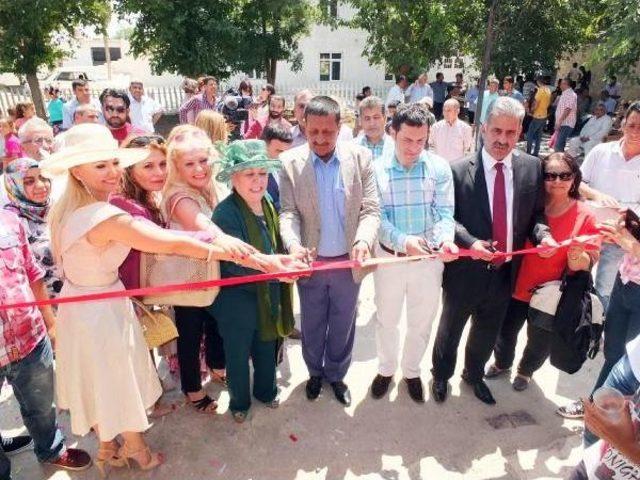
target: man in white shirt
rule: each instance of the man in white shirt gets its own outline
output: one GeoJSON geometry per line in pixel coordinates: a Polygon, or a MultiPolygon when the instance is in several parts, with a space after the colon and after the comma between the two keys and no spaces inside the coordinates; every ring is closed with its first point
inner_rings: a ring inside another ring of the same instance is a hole
{"type": "Polygon", "coordinates": [[[612,120],[610,116],[606,115],[606,108],[603,103],[598,103],[594,110],[594,114],[581,129],[579,136],[574,137],[569,140],[567,153],[576,158],[583,152],[587,156],[592,148],[601,143],[608,134],[611,128],[612,120]]]}
{"type": "Polygon", "coordinates": [[[405,93],[405,97],[409,103],[417,102],[426,96],[433,98],[433,91],[431,87],[427,82],[427,74],[423,72],[413,84],[409,86],[405,93]]]}
{"type": "Polygon", "coordinates": [[[154,99],[144,94],[144,88],[143,83],[139,80],[131,80],[128,95],[130,100],[129,115],[132,125],[148,133],[152,133],[156,130],[154,126],[163,114],[164,110],[163,106],[154,99]]]}
{"type": "Polygon", "coordinates": [[[473,149],[472,129],[469,125],[458,118],[460,111],[459,102],[454,99],[449,99],[444,102],[443,113],[444,119],[439,121],[432,127],[429,139],[429,143],[434,152],[441,157],[451,162],[462,158],[473,149]]]}
{"type": "Polygon", "coordinates": [[[394,148],[394,142],[390,135],[385,133],[386,118],[385,115],[385,107],[381,98],[374,96],[370,96],[361,101],[359,108],[360,120],[362,131],[354,140],[357,144],[368,148],[372,154],[372,159],[374,162],[384,154],[388,150],[394,148]]]}
{"type": "Polygon", "coordinates": [[[408,86],[408,82],[406,76],[401,75],[396,78],[396,84],[389,91],[384,105],[388,105],[393,102],[405,103],[405,91],[408,86]]]}
{"type": "Polygon", "coordinates": [[[614,74],[610,77],[610,81],[605,87],[611,98],[617,101],[621,98],[621,83],[617,82],[617,78],[614,74]]]}
{"type": "MultiPolygon", "coordinates": [[[[640,102],[634,102],[627,110],[622,127],[623,136],[619,141],[603,143],[595,146],[587,156],[581,167],[583,182],[579,191],[587,200],[591,200],[603,207],[609,207],[614,214],[618,208],[629,208],[640,214],[640,102]]],[[[623,256],[622,250],[614,244],[605,243],[602,247],[595,282],[595,288],[606,310],[617,272],[623,256]]]]}

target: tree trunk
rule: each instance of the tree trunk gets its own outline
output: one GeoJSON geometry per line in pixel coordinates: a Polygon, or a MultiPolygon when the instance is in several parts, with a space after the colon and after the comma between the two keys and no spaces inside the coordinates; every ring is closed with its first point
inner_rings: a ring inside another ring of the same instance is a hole
{"type": "Polygon", "coordinates": [[[267,83],[268,83],[275,86],[277,61],[278,60],[270,58],[266,60],[266,69],[267,83]]]}
{"type": "Polygon", "coordinates": [[[39,81],[35,72],[31,73],[27,73],[26,78],[30,91],[32,100],[34,104],[37,116],[41,118],[46,120],[48,118],[44,103],[42,92],[40,88],[39,81]]]}
{"type": "Polygon", "coordinates": [[[479,149],[480,140],[479,121],[481,114],[484,94],[490,61],[494,36],[494,31],[493,31],[495,15],[498,4],[498,0],[492,0],[489,13],[485,37],[485,43],[481,74],[479,82],[479,94],[477,104],[475,122],[476,145],[476,149],[479,149]]]}

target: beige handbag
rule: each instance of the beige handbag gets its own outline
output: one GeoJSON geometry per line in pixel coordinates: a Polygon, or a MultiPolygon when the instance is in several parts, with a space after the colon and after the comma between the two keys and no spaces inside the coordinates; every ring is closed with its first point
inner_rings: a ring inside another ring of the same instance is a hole
{"type": "MultiPolygon", "coordinates": [[[[220,271],[219,262],[201,260],[183,256],[175,255],[151,254],[142,252],[140,266],[140,284],[141,288],[215,280],[220,279],[220,271]]],[[[211,305],[219,292],[218,286],[213,288],[176,292],[145,296],[142,301],[146,304],[207,307],[211,305]]]]}
{"type": "Polygon", "coordinates": [[[143,333],[147,344],[150,349],[156,348],[173,340],[178,337],[178,331],[172,319],[164,309],[153,310],[154,307],[148,307],[136,298],[131,298],[134,304],[141,313],[138,317],[143,327],[143,333]]]}

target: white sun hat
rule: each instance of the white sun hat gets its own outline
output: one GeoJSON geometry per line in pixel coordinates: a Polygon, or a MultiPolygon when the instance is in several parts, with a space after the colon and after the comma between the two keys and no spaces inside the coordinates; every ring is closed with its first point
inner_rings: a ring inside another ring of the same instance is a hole
{"type": "Polygon", "coordinates": [[[120,148],[116,139],[112,135],[108,128],[99,124],[87,123],[74,126],[65,132],[64,147],[59,151],[51,155],[39,164],[44,173],[54,176],[62,174],[74,167],[90,163],[118,159],[121,167],[126,168],[148,157],[150,151],[140,148],[120,148]]]}

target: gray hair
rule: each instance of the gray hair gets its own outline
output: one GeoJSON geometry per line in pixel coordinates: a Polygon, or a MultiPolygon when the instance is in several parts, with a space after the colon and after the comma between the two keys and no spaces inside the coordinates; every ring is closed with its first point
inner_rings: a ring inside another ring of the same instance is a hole
{"type": "Polygon", "coordinates": [[[453,98],[450,98],[445,101],[443,106],[447,106],[449,105],[454,107],[460,110],[460,105],[459,101],[453,98]]]}
{"type": "Polygon", "coordinates": [[[310,99],[314,97],[314,94],[308,89],[304,89],[302,90],[297,92],[294,97],[294,105],[298,103],[299,98],[303,96],[308,96],[309,98],[310,99]]]}
{"type": "Polygon", "coordinates": [[[27,121],[22,125],[18,131],[18,136],[21,142],[28,141],[29,137],[35,132],[40,132],[44,130],[53,135],[53,129],[47,122],[42,119],[38,117],[33,117],[27,121]]]}
{"type": "Polygon", "coordinates": [[[359,112],[362,116],[364,109],[375,109],[380,110],[383,115],[385,114],[385,107],[384,103],[380,97],[374,96],[369,96],[362,100],[359,105],[359,112]]]}
{"type": "Polygon", "coordinates": [[[493,102],[487,115],[485,123],[490,123],[493,117],[503,116],[515,118],[521,123],[525,115],[525,110],[523,105],[518,101],[509,97],[503,96],[498,98],[493,102]]]}

